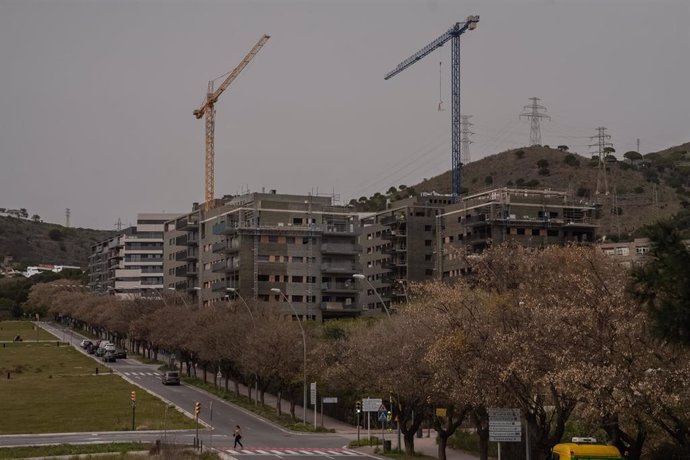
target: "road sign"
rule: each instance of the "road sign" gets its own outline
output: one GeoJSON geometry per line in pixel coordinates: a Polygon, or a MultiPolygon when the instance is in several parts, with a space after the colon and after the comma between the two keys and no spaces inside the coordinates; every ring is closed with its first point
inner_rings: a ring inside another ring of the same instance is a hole
{"type": "Polygon", "coordinates": [[[522,429],[521,414],[519,409],[503,408],[488,408],[489,418],[489,440],[493,442],[521,442],[522,429]]]}
{"type": "Polygon", "coordinates": [[[336,397],[322,397],[322,402],[323,404],[336,403],[338,402],[338,398],[336,397]]]}
{"type": "Polygon", "coordinates": [[[316,403],[316,382],[311,382],[310,387],[310,400],[312,405],[315,405],[316,403]]]}
{"type": "Polygon", "coordinates": [[[510,435],[504,435],[506,436],[500,435],[494,435],[490,434],[489,437],[489,441],[492,442],[521,442],[521,435],[516,436],[510,435]]]}
{"type": "Polygon", "coordinates": [[[379,408],[382,404],[382,398],[363,398],[362,401],[362,408],[363,412],[377,412],[379,408]]]}
{"type": "Polygon", "coordinates": [[[379,422],[384,422],[388,421],[388,412],[384,405],[382,404],[378,407],[378,412],[377,417],[379,422]]]}
{"type": "Polygon", "coordinates": [[[446,417],[447,413],[447,412],[446,408],[436,408],[435,412],[437,417],[446,417]]]}

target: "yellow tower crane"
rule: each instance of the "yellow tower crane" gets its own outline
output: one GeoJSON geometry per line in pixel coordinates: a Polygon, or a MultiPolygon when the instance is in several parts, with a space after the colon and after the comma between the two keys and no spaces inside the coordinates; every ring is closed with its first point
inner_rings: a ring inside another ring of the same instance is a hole
{"type": "Polygon", "coordinates": [[[252,49],[222,83],[217,90],[213,91],[213,81],[209,82],[206,99],[202,105],[193,112],[195,117],[200,120],[205,114],[205,124],[206,128],[205,139],[206,148],[205,153],[205,205],[207,210],[213,207],[214,193],[214,141],[215,119],[215,104],[220,96],[244,69],[269,39],[270,35],[263,35],[252,49]]]}

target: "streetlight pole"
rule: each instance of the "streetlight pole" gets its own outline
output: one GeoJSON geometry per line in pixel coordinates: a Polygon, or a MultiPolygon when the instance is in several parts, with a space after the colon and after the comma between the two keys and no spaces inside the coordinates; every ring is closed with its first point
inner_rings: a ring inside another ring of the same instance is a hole
{"type": "Polygon", "coordinates": [[[355,274],[354,273],[353,278],[359,280],[364,280],[371,288],[375,293],[379,300],[381,302],[386,313],[389,318],[391,317],[390,313],[384,301],[376,289],[372,284],[367,278],[365,275],[361,274],[355,274]]]}
{"type": "MultiPolygon", "coordinates": [[[[238,296],[250,315],[251,320],[253,329],[256,329],[256,324],[255,319],[250,307],[245,300],[241,295],[237,289],[232,287],[227,287],[225,291],[236,294],[238,296]]],[[[258,377],[256,373],[254,373],[255,377],[255,405],[258,405],[258,401],[259,397],[258,392],[258,377]]]]}
{"type": "Polygon", "coordinates": [[[253,314],[249,306],[245,300],[241,295],[237,289],[232,287],[227,287],[225,291],[236,294],[239,298],[244,306],[247,310],[250,316],[253,326],[254,327],[256,326],[255,319],[253,314]]]}
{"type": "Polygon", "coordinates": [[[303,346],[303,415],[303,419],[306,426],[307,422],[306,417],[307,395],[307,360],[306,337],[302,322],[294,307],[283,292],[278,288],[272,288],[271,292],[280,294],[285,301],[287,302],[293,313],[297,318],[298,324],[300,328],[302,336],[303,346]]]}
{"type": "MultiPolygon", "coordinates": [[[[185,306],[188,307],[190,307],[189,306],[183,296],[176,289],[172,287],[169,287],[166,289],[174,291],[182,301],[185,306]]],[[[201,288],[197,287],[192,288],[195,290],[201,290],[199,289],[201,288]]]]}

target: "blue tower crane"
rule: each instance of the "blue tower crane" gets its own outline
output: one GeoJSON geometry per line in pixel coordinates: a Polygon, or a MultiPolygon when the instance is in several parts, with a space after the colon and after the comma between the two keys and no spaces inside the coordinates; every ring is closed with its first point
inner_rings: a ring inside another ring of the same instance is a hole
{"type": "Polygon", "coordinates": [[[388,80],[420,60],[442,46],[452,39],[452,48],[451,52],[452,58],[451,72],[452,102],[452,184],[451,188],[453,199],[457,200],[460,195],[461,177],[461,151],[460,84],[460,36],[466,31],[475,29],[479,20],[479,15],[471,15],[463,22],[457,22],[447,31],[416,53],[400,63],[395,69],[385,75],[384,79],[388,80]]]}

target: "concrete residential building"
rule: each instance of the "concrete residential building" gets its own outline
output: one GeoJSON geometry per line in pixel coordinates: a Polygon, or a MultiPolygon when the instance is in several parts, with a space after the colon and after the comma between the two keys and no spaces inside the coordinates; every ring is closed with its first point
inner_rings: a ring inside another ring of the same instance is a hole
{"type": "Polygon", "coordinates": [[[438,216],[440,230],[437,243],[438,252],[437,263],[437,276],[443,279],[461,275],[465,269],[464,256],[481,252],[491,244],[499,244],[506,241],[515,241],[524,246],[535,247],[572,242],[595,242],[596,220],[596,205],[583,202],[562,191],[503,188],[499,188],[463,197],[461,202],[447,207],[446,212],[438,216]]]}
{"type": "Polygon", "coordinates": [[[353,275],[362,272],[359,260],[361,249],[357,242],[360,230],[359,218],[350,208],[333,205],[330,197],[306,195],[284,195],[273,192],[267,193],[251,193],[224,200],[217,200],[216,206],[209,210],[197,210],[166,224],[165,271],[165,287],[182,289],[202,305],[223,300],[238,293],[248,302],[254,302],[258,308],[273,308],[285,313],[292,312],[281,295],[270,291],[276,287],[282,291],[300,315],[319,321],[332,318],[358,316],[363,312],[359,300],[359,287],[353,279],[353,275]]]}
{"type": "Polygon", "coordinates": [[[386,210],[362,218],[362,234],[359,240],[363,248],[362,257],[363,272],[375,290],[368,286],[362,303],[372,308],[384,301],[388,305],[407,301],[407,290],[406,286],[409,281],[421,281],[433,279],[435,272],[435,249],[437,216],[444,212],[445,207],[452,203],[452,196],[433,193],[423,193],[416,196],[390,203],[386,210]]]}
{"type": "Polygon", "coordinates": [[[160,291],[163,287],[163,237],[164,223],[177,215],[166,213],[148,213],[137,215],[137,225],[128,228],[108,239],[91,246],[88,271],[90,291],[114,294],[121,297],[131,297],[151,295],[160,295],[160,291]]]}

